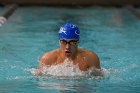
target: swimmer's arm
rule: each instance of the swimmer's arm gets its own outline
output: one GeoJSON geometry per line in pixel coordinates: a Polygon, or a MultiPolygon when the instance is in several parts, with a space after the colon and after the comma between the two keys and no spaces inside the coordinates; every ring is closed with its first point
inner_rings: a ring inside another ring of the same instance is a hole
{"type": "Polygon", "coordinates": [[[95,57],[92,63],[94,63],[94,67],[98,69],[101,69],[100,65],[100,61],[98,57],[97,55],[96,59],[95,57]]]}
{"type": "Polygon", "coordinates": [[[41,56],[39,60],[39,64],[37,68],[36,74],[35,75],[39,76],[43,74],[42,71],[45,64],[44,64],[46,61],[45,55],[41,56]]]}
{"type": "Polygon", "coordinates": [[[89,63],[90,67],[93,67],[97,69],[101,69],[100,64],[100,62],[99,58],[96,53],[92,52],[92,53],[89,58],[90,59],[89,63]]]}
{"type": "Polygon", "coordinates": [[[40,62],[39,61],[39,65],[35,74],[37,76],[41,76],[43,73],[42,74],[43,64],[40,62]]]}
{"type": "Polygon", "coordinates": [[[103,73],[100,66],[100,61],[98,56],[94,53],[92,53],[91,60],[89,66],[90,64],[90,68],[94,68],[94,71],[92,71],[96,73],[92,73],[96,76],[103,76],[103,73]]]}
{"type": "Polygon", "coordinates": [[[51,53],[45,53],[44,55],[40,57],[39,61],[38,70],[36,74],[37,75],[43,75],[42,71],[44,67],[45,66],[50,64],[51,63],[50,54],[51,53]]]}
{"type": "Polygon", "coordinates": [[[93,71],[92,75],[93,73],[94,75],[95,76],[103,76],[103,72],[100,66],[100,64],[101,63],[97,62],[93,65],[90,65],[90,67],[93,71]]]}

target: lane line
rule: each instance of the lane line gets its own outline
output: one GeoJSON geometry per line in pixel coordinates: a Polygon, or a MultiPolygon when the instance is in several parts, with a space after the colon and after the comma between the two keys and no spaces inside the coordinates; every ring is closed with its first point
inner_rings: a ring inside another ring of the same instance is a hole
{"type": "Polygon", "coordinates": [[[8,7],[4,12],[4,13],[0,15],[0,27],[6,22],[9,17],[13,14],[16,9],[17,9],[18,5],[14,4],[12,4],[9,6],[8,7]]]}
{"type": "Polygon", "coordinates": [[[134,15],[139,19],[140,19],[140,12],[137,11],[133,6],[129,5],[125,7],[134,15]]]}

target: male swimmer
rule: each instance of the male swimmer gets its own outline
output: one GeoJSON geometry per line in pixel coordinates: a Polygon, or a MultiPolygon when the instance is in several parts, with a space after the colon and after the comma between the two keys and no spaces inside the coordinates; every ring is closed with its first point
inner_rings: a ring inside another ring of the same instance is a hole
{"type": "MultiPolygon", "coordinates": [[[[99,70],[101,69],[99,59],[97,55],[95,54],[97,53],[92,52],[92,51],[81,48],[78,48],[78,46],[80,38],[80,32],[77,26],[71,23],[68,22],[66,23],[61,27],[60,26],[59,35],[59,42],[60,48],[53,50],[49,52],[47,52],[41,57],[40,58],[40,62],[38,68],[38,72],[37,70],[36,75],[42,75],[42,72],[41,72],[44,66],[47,66],[56,65],[64,62],[65,58],[66,59],[72,60],[70,61],[73,62],[74,65],[78,65],[79,69],[82,71],[86,71],[90,69],[91,68],[99,69],[99,70]]],[[[101,73],[99,72],[97,72],[96,75],[101,75],[101,73]]]]}

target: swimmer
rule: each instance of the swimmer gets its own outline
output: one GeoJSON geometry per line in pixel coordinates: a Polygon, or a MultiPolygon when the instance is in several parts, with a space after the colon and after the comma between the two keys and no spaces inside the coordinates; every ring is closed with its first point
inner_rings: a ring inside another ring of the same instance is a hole
{"type": "Polygon", "coordinates": [[[49,52],[44,53],[40,58],[39,62],[38,71],[37,70],[36,75],[42,75],[42,72],[41,72],[44,66],[48,66],[55,65],[63,63],[65,59],[71,60],[71,63],[72,61],[74,65],[78,65],[79,69],[82,71],[86,71],[90,69],[91,68],[99,69],[96,75],[101,75],[101,73],[99,71],[101,69],[99,59],[97,55],[97,54],[92,51],[82,48],[78,48],[78,45],[80,41],[80,32],[77,26],[71,23],[68,22],[66,23],[61,27],[60,28],[58,35],[59,37],[59,43],[60,47],[57,49],[53,50],[49,52]]]}

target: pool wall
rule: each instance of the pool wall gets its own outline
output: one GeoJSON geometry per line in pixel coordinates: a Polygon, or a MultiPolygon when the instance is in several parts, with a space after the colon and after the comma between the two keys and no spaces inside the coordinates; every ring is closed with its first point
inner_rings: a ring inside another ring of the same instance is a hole
{"type": "Polygon", "coordinates": [[[8,4],[15,3],[21,5],[101,5],[110,6],[108,5],[114,6],[115,4],[115,6],[130,5],[140,6],[140,0],[0,0],[0,4],[8,4]]]}

